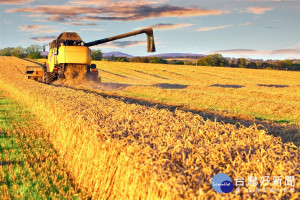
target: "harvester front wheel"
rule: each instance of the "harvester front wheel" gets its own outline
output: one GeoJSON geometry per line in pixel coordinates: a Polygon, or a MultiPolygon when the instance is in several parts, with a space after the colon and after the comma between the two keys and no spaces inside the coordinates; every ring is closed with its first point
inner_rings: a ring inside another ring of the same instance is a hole
{"type": "Polygon", "coordinates": [[[49,72],[45,72],[44,75],[44,81],[46,84],[50,84],[54,81],[54,77],[53,73],[49,72]]]}
{"type": "Polygon", "coordinates": [[[87,75],[86,75],[88,79],[89,79],[95,82],[100,83],[101,83],[101,77],[98,76],[98,72],[99,73],[97,69],[96,70],[96,65],[94,64],[89,65],[91,66],[87,66],[87,75]]]}

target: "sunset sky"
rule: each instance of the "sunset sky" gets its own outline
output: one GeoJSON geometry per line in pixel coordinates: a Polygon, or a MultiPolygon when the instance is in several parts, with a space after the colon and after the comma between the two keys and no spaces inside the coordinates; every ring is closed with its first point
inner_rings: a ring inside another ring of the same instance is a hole
{"type": "MultiPolygon", "coordinates": [[[[150,26],[154,28],[157,53],[191,53],[208,54],[217,52],[226,57],[238,57],[272,59],[300,58],[300,0],[203,0],[199,1],[191,0],[117,0],[113,1],[101,0],[0,0],[1,13],[0,18],[0,49],[10,46],[14,47],[19,46],[27,47],[32,44],[46,44],[58,36],[61,32],[72,31],[78,32],[82,38],[86,42],[108,37],[150,26]]],[[[152,55],[146,52],[146,35],[140,35],[93,47],[100,48],[103,52],[120,51],[137,56],[152,55]]]]}

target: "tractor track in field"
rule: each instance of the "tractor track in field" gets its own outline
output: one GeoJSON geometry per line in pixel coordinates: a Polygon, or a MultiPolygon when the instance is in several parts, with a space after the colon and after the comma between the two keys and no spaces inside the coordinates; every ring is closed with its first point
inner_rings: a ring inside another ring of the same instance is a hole
{"type": "Polygon", "coordinates": [[[43,67],[44,66],[46,66],[38,62],[32,60],[30,59],[24,58],[21,60],[24,60],[35,64],[43,67]]]}
{"type": "Polygon", "coordinates": [[[17,65],[14,65],[17,70],[20,74],[24,74],[19,68],[17,65]]]}

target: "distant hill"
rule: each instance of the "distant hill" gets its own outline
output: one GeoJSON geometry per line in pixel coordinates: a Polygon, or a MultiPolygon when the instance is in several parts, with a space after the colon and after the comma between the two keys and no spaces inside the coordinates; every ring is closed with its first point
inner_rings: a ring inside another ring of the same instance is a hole
{"type": "Polygon", "coordinates": [[[121,52],[115,51],[116,52],[111,52],[103,53],[103,57],[109,57],[113,55],[116,57],[124,57],[131,58],[135,56],[132,56],[132,55],[121,52]]]}
{"type": "Polygon", "coordinates": [[[149,57],[156,56],[154,57],[167,58],[177,58],[175,57],[179,58],[192,57],[203,57],[207,55],[201,54],[185,53],[164,53],[162,54],[158,54],[149,56],[149,57]]]}
{"type": "MultiPolygon", "coordinates": [[[[207,55],[202,54],[184,53],[164,53],[162,54],[152,54],[148,56],[143,56],[146,57],[152,57],[169,58],[180,58],[197,57],[203,57],[207,55]]],[[[103,53],[103,57],[109,57],[113,55],[116,57],[125,57],[130,58],[135,57],[135,56],[121,52],[115,51],[116,52],[111,52],[103,53]]]]}

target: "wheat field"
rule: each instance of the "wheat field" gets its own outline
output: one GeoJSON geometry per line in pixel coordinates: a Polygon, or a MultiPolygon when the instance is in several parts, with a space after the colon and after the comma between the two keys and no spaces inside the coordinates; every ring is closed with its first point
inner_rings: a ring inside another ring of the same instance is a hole
{"type": "MultiPolygon", "coordinates": [[[[94,199],[291,199],[299,199],[300,192],[299,173],[299,147],[289,142],[283,142],[281,137],[276,137],[264,127],[254,124],[247,127],[240,124],[233,124],[208,120],[197,114],[176,109],[172,110],[125,102],[117,98],[104,98],[101,94],[81,89],[82,86],[47,85],[24,79],[25,66],[32,63],[12,57],[0,57],[0,90],[5,92],[10,97],[29,109],[37,118],[59,156],[58,160],[65,165],[77,187],[94,199]],[[293,192],[289,186],[285,192],[283,187],[277,187],[278,193],[267,190],[250,192],[252,186],[246,186],[240,193],[218,194],[211,188],[211,181],[215,174],[223,172],[233,178],[253,176],[261,177],[266,176],[294,176],[296,180],[293,192]]],[[[271,109],[270,102],[274,103],[278,112],[270,114],[276,118],[263,117],[267,120],[286,120],[296,127],[299,123],[299,86],[295,85],[300,76],[291,72],[255,71],[240,69],[213,68],[206,72],[207,68],[194,69],[187,67],[181,70],[179,66],[146,65],[127,63],[110,63],[100,62],[98,66],[104,84],[91,89],[114,94],[143,97],[160,101],[166,101],[172,105],[182,104],[195,109],[208,109],[212,105],[217,106],[216,112],[228,110],[230,118],[242,114],[249,116],[252,109],[267,117],[271,109]],[[200,75],[204,78],[204,73],[212,73],[212,69],[220,78],[214,79],[208,74],[205,82],[201,81],[200,75]],[[275,77],[278,80],[276,84],[289,86],[280,88],[271,86],[275,77]],[[255,80],[263,78],[265,80],[258,83],[270,86],[254,85],[255,80]],[[235,97],[243,100],[238,104],[235,97]],[[245,86],[238,88],[231,88],[237,85],[245,86]],[[258,106],[254,103],[256,98],[258,106]]]]}

